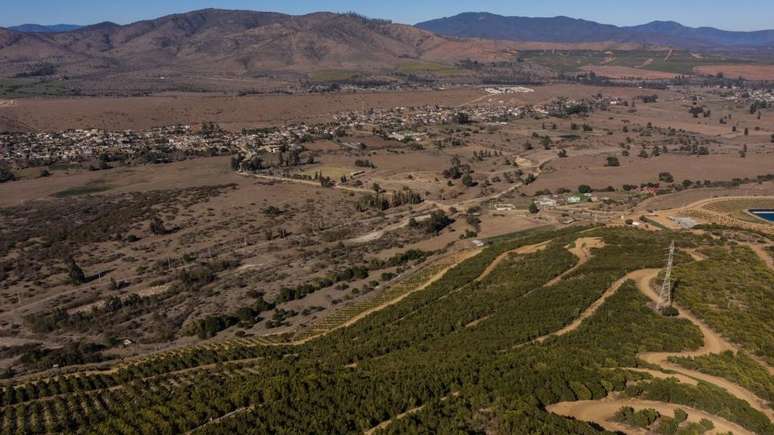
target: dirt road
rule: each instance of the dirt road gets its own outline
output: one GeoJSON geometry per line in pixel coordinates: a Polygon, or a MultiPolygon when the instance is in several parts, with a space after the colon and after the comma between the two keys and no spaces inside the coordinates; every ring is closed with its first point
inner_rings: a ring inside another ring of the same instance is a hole
{"type": "MultiPolygon", "coordinates": [[[[675,305],[679,312],[679,318],[685,319],[696,325],[704,336],[704,345],[697,350],[674,353],[662,352],[643,353],[637,356],[644,361],[675,373],[674,377],[682,382],[688,379],[704,381],[722,388],[734,396],[749,403],[751,407],[764,414],[770,419],[774,419],[774,411],[769,407],[767,402],[741,386],[722,378],[687,369],[668,361],[669,357],[696,357],[704,355],[721,353],[727,351],[737,352],[739,348],[726,340],[689,311],[679,306],[675,305]]],[[[736,434],[747,434],[751,432],[735,424],[705,412],[674,404],[610,397],[597,401],[563,402],[547,407],[551,412],[585,421],[592,421],[599,424],[606,429],[634,433],[631,428],[609,421],[616,411],[623,406],[631,406],[636,409],[653,408],[663,414],[671,415],[677,407],[683,409],[694,418],[706,418],[714,423],[717,431],[724,432],[731,431],[736,434]]],[[[655,303],[660,299],[651,286],[661,269],[645,269],[632,272],[617,282],[603,295],[605,299],[611,295],[628,279],[632,279],[640,291],[655,303]]],[[[551,335],[560,335],[565,334],[578,327],[584,318],[588,318],[602,303],[599,301],[585,311],[574,323],[551,335]]],[[[548,336],[540,338],[545,340],[548,336]]]]}
{"type": "Polygon", "coordinates": [[[637,429],[611,420],[619,409],[627,406],[636,410],[649,409],[654,409],[662,415],[673,416],[676,409],[681,409],[687,413],[689,422],[698,422],[703,418],[712,421],[715,427],[710,433],[725,433],[732,432],[736,435],[743,434],[753,435],[753,433],[737,424],[708,413],[704,411],[686,406],[661,402],[631,399],[621,399],[612,397],[603,400],[593,401],[564,402],[549,406],[545,408],[550,412],[567,417],[571,417],[579,420],[597,423],[605,429],[611,431],[617,431],[630,434],[646,434],[650,432],[641,429],[637,429]]]}
{"type": "Polygon", "coordinates": [[[568,248],[569,251],[579,259],[575,266],[555,278],[544,285],[544,287],[547,287],[555,285],[562,281],[566,277],[588,262],[591,257],[591,250],[605,247],[604,241],[600,238],[580,238],[575,241],[574,246],[568,248]]]}
{"type": "Polygon", "coordinates": [[[502,253],[491,262],[480,276],[474,282],[480,282],[495,270],[499,265],[501,263],[511,255],[526,255],[539,252],[545,249],[552,240],[550,240],[537,244],[525,246],[509,251],[502,253]]]}

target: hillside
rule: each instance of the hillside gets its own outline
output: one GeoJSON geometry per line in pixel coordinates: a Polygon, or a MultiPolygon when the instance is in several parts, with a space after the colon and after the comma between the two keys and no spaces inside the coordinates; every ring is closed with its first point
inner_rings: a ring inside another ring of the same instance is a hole
{"type": "Polygon", "coordinates": [[[83,27],[79,25],[65,24],[47,25],[33,24],[24,24],[17,26],[13,26],[8,29],[19,32],[32,33],[48,33],[67,32],[71,31],[76,30],[83,27]]]}
{"type": "Polygon", "coordinates": [[[766,48],[774,44],[774,30],[747,32],[725,31],[708,27],[692,28],[673,22],[656,21],[639,26],[621,27],[561,16],[548,18],[509,17],[486,13],[469,13],[418,23],[416,27],[447,36],[485,38],[525,42],[581,43],[600,42],[608,41],[654,45],[665,45],[687,49],[717,49],[737,47],[752,48],[766,48]]]}
{"type": "Polygon", "coordinates": [[[208,9],[124,25],[103,23],[63,33],[27,33],[0,29],[0,74],[7,76],[30,73],[43,63],[53,65],[57,76],[83,77],[93,74],[106,75],[133,73],[147,77],[181,74],[238,78],[250,78],[279,71],[299,73],[326,69],[389,70],[409,62],[434,62],[451,63],[464,59],[491,61],[513,59],[515,48],[513,43],[444,37],[410,26],[369,19],[349,14],[317,13],[301,16],[293,16],[275,13],[208,9]]]}

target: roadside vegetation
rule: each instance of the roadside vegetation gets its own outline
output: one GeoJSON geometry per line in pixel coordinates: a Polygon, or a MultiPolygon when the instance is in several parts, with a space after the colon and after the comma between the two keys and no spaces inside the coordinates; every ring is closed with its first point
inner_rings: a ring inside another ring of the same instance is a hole
{"type": "Polygon", "coordinates": [[[690,310],[705,321],[714,329],[752,354],[762,358],[770,365],[774,365],[774,319],[770,311],[770,301],[774,299],[774,274],[750,248],[740,246],[709,249],[704,251],[709,256],[705,261],[683,264],[675,269],[675,277],[677,284],[675,291],[676,301],[690,310]]]}

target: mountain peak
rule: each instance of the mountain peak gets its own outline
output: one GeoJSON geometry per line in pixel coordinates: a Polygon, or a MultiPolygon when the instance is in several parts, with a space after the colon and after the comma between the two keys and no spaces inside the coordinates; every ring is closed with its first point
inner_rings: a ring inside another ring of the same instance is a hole
{"type": "Polygon", "coordinates": [[[472,37],[527,42],[569,43],[630,42],[671,46],[676,48],[695,49],[718,49],[734,47],[758,48],[774,46],[774,31],[740,32],[731,32],[708,27],[698,28],[691,28],[674,21],[654,21],[639,26],[623,27],[563,16],[550,17],[509,17],[485,13],[463,13],[456,16],[419,23],[417,27],[439,34],[456,37],[472,37]]]}
{"type": "Polygon", "coordinates": [[[81,25],[65,24],[45,25],[31,24],[25,24],[9,27],[9,30],[26,33],[51,33],[68,32],[76,30],[82,27],[81,25]]]}

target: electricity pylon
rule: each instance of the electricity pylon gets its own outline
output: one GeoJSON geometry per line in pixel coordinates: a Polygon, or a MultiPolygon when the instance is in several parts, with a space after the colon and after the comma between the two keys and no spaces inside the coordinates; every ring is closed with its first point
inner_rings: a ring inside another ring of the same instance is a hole
{"type": "Polygon", "coordinates": [[[660,301],[658,307],[660,309],[672,306],[672,290],[671,275],[673,264],[675,245],[673,240],[668,250],[667,265],[665,270],[665,274],[659,296],[660,296],[660,301]]]}

